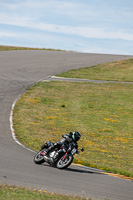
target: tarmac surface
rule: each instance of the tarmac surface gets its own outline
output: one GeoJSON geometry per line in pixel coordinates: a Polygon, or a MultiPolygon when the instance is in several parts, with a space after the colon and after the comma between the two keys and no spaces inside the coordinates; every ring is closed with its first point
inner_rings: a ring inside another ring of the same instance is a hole
{"type": "Polygon", "coordinates": [[[0,51],[0,183],[39,189],[45,190],[51,192],[66,194],[72,194],[87,197],[91,197],[97,200],[102,200],[106,199],[115,200],[133,200],[133,181],[107,175],[96,169],[72,165],[67,170],[59,170],[48,165],[47,164],[39,165],[34,164],[33,160],[35,153],[24,148],[15,142],[12,136],[9,119],[13,102],[29,87],[38,81],[48,79],[46,78],[68,70],[83,67],[90,66],[107,62],[131,58],[131,56],[111,55],[93,54],[69,52],[57,51],[31,51],[0,51]]]}

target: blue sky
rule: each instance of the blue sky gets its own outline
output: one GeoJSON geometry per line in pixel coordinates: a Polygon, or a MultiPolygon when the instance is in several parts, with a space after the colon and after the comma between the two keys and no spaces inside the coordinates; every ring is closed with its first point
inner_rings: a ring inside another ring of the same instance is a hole
{"type": "Polygon", "coordinates": [[[27,47],[50,48],[58,49],[71,50],[81,52],[95,53],[118,54],[133,55],[133,0],[0,0],[0,45],[24,46],[27,47]]]}

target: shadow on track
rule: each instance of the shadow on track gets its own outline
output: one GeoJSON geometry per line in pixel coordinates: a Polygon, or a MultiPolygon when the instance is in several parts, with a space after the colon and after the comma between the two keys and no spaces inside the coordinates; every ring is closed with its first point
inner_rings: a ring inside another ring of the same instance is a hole
{"type": "Polygon", "coordinates": [[[45,166],[56,169],[60,171],[65,171],[79,173],[93,174],[97,174],[102,175],[100,174],[105,175],[97,171],[92,171],[91,169],[89,170],[83,168],[81,169],[76,169],[71,167],[64,169],[59,169],[46,163],[45,163],[41,165],[45,166]]]}
{"type": "Polygon", "coordinates": [[[63,169],[66,171],[78,173],[82,173],[95,174],[102,174],[100,172],[88,170],[82,169],[66,168],[68,169],[63,169]]]}

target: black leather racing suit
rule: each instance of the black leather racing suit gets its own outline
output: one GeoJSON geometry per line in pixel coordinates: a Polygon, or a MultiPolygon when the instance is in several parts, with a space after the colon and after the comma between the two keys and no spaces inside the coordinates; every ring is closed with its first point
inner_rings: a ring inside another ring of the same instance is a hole
{"type": "Polygon", "coordinates": [[[55,148],[60,149],[56,155],[55,158],[59,156],[62,152],[66,152],[66,149],[71,148],[73,146],[77,149],[78,149],[78,145],[77,142],[72,139],[71,134],[72,136],[71,132],[68,134],[63,134],[62,136],[63,138],[59,141],[58,141],[48,148],[47,155],[48,155],[50,151],[54,150],[55,148]],[[60,150],[61,145],[62,147],[60,150]]]}

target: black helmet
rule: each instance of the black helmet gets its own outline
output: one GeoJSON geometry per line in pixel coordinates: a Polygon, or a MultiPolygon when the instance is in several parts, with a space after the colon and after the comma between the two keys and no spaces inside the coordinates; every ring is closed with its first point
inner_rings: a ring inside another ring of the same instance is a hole
{"type": "Polygon", "coordinates": [[[76,131],[72,133],[72,137],[74,141],[78,141],[80,139],[81,135],[79,132],[76,131]]]}

